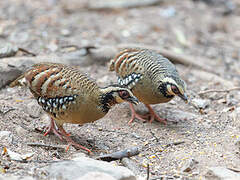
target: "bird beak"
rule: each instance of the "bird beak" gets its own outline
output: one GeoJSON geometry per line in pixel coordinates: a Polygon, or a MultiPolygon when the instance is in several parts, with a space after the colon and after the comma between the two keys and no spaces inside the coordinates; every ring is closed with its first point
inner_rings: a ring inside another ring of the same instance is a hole
{"type": "Polygon", "coordinates": [[[136,105],[139,103],[138,99],[135,97],[131,97],[127,99],[127,101],[136,105]]]}
{"type": "Polygon", "coordinates": [[[186,94],[186,93],[182,94],[179,94],[178,96],[187,103],[188,103],[188,98],[186,94]]]}

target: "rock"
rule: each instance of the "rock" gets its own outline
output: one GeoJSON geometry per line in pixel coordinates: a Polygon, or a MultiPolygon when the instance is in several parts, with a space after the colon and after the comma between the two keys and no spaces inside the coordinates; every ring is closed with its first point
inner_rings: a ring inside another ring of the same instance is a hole
{"type": "Polygon", "coordinates": [[[210,103],[210,101],[208,100],[202,99],[198,99],[196,98],[192,100],[192,104],[197,108],[200,109],[204,109],[208,107],[210,103]]]}
{"type": "Polygon", "coordinates": [[[11,143],[12,141],[12,133],[9,131],[0,131],[0,142],[4,144],[5,143],[11,143]]]}
{"type": "Polygon", "coordinates": [[[0,180],[34,180],[34,178],[29,176],[22,177],[20,176],[12,176],[10,175],[4,176],[0,174],[0,180]]]}
{"type": "Polygon", "coordinates": [[[64,36],[70,36],[71,34],[70,30],[66,29],[62,29],[60,33],[64,36]]]}
{"type": "Polygon", "coordinates": [[[9,83],[14,80],[19,76],[21,75],[23,71],[24,71],[29,67],[34,64],[34,61],[27,58],[26,59],[22,58],[19,58],[14,57],[10,58],[5,58],[1,59],[0,64],[0,89],[9,83]]]}
{"type": "Polygon", "coordinates": [[[122,158],[121,163],[126,167],[129,169],[136,175],[140,174],[140,171],[137,164],[130,158],[122,158]]]}
{"type": "Polygon", "coordinates": [[[87,180],[85,179],[90,180],[115,180],[117,179],[105,173],[95,172],[91,172],[89,173],[88,173],[82,177],[77,179],[78,180],[87,180]]]}
{"type": "Polygon", "coordinates": [[[47,47],[50,51],[54,52],[58,50],[58,46],[55,41],[50,42],[47,46],[47,47]]]}
{"type": "Polygon", "coordinates": [[[227,94],[226,97],[226,101],[228,102],[226,102],[228,106],[233,106],[238,104],[239,102],[236,98],[236,97],[231,94],[227,94]]]}
{"type": "Polygon", "coordinates": [[[240,138],[237,138],[236,143],[235,141],[235,145],[239,148],[238,149],[240,153],[240,138]]]}
{"type": "Polygon", "coordinates": [[[28,133],[28,131],[24,128],[20,126],[17,126],[15,130],[16,130],[16,132],[19,137],[23,137],[24,135],[28,133]]]}
{"type": "Polygon", "coordinates": [[[109,176],[114,179],[119,180],[136,180],[136,178],[134,174],[128,169],[124,167],[118,166],[114,166],[113,164],[106,162],[95,160],[90,158],[84,157],[81,156],[68,161],[64,161],[57,163],[52,164],[46,167],[42,168],[43,171],[47,171],[48,177],[50,179],[56,179],[73,180],[86,179],[85,176],[89,177],[89,173],[93,174],[100,173],[104,173],[104,176],[108,175],[109,176]]]}
{"type": "Polygon", "coordinates": [[[21,71],[12,67],[8,66],[9,65],[2,63],[0,60],[0,89],[10,82],[12,81],[21,74],[21,71]]]}
{"type": "Polygon", "coordinates": [[[172,17],[176,15],[176,9],[175,8],[171,6],[172,7],[169,7],[165,9],[163,9],[160,13],[160,15],[166,18],[172,17]]]}
{"type": "Polygon", "coordinates": [[[0,58],[6,57],[10,57],[15,55],[17,53],[18,49],[18,47],[11,44],[3,44],[2,46],[1,44],[0,51],[0,58]]]}
{"type": "Polygon", "coordinates": [[[199,162],[194,159],[189,159],[183,166],[181,169],[182,172],[188,172],[192,171],[199,162]]]}
{"type": "Polygon", "coordinates": [[[26,109],[28,114],[32,117],[35,118],[39,117],[42,111],[42,110],[41,106],[39,106],[36,100],[35,100],[31,101],[31,102],[27,104],[27,109],[26,109]]]}
{"type": "Polygon", "coordinates": [[[171,110],[173,111],[169,111],[167,115],[167,119],[169,119],[169,121],[173,121],[188,120],[194,119],[198,116],[192,113],[179,110],[171,110]]]}
{"type": "MultiPolygon", "coordinates": [[[[223,15],[228,15],[232,13],[233,13],[236,8],[236,3],[235,5],[234,1],[218,0],[200,0],[206,3],[215,7],[215,8],[218,7],[217,9],[219,10],[217,12],[221,13],[223,15]]],[[[192,0],[195,1],[201,1],[199,0],[192,0]]]]}
{"type": "Polygon", "coordinates": [[[239,180],[240,178],[240,174],[232,171],[228,169],[225,167],[210,167],[205,175],[206,179],[207,180],[239,180]]]}
{"type": "Polygon", "coordinates": [[[81,152],[73,154],[71,158],[73,159],[82,157],[86,157],[88,156],[84,153],[81,152]]]}
{"type": "Polygon", "coordinates": [[[28,41],[30,36],[28,32],[24,31],[22,31],[16,32],[18,31],[11,33],[9,37],[10,42],[12,42],[16,43],[16,42],[20,44],[28,41]]]}

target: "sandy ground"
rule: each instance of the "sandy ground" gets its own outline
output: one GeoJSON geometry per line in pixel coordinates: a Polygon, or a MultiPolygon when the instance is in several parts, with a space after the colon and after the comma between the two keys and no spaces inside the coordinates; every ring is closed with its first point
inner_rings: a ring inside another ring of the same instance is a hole
{"type": "MultiPolygon", "coordinates": [[[[217,65],[211,67],[218,76],[239,86],[239,59],[240,21],[239,16],[240,12],[239,3],[234,1],[236,6],[235,11],[227,16],[223,16],[224,6],[210,6],[202,2],[184,1],[167,1],[159,5],[146,7],[112,10],[89,10],[82,8],[80,2],[75,6],[59,1],[50,0],[36,1],[11,0],[0,2],[0,42],[11,42],[38,54],[60,53],[61,46],[70,44],[83,45],[113,45],[121,43],[143,43],[166,48],[181,53],[209,59],[217,65]],[[171,11],[170,7],[175,13],[166,16],[171,11]]],[[[158,177],[162,175],[167,175],[173,177],[187,177],[195,179],[202,177],[210,166],[221,166],[239,169],[239,146],[235,144],[239,138],[240,123],[239,119],[240,109],[238,108],[240,96],[239,91],[231,91],[227,93],[220,93],[214,92],[199,96],[200,91],[208,89],[228,89],[229,87],[212,79],[203,78],[193,73],[196,68],[177,65],[178,71],[188,85],[188,94],[191,100],[200,98],[208,102],[208,106],[200,112],[193,107],[177,98],[168,103],[153,106],[155,110],[160,116],[168,119],[167,126],[158,122],[146,123],[136,120],[130,127],[127,123],[131,116],[128,104],[123,104],[116,106],[103,118],[93,123],[81,126],[69,124],[65,124],[66,131],[71,133],[75,140],[93,151],[95,157],[101,154],[113,152],[136,146],[141,147],[141,154],[131,158],[142,175],[146,175],[146,165],[149,164],[151,177],[158,177]],[[196,166],[192,168],[190,172],[182,172],[182,168],[191,158],[198,162],[196,166]],[[183,143],[174,145],[175,142],[183,143]]],[[[32,147],[26,144],[33,142],[55,145],[67,145],[53,135],[44,137],[42,132],[49,122],[44,113],[36,104],[30,93],[26,88],[20,87],[12,88],[6,87],[0,91],[0,131],[12,131],[12,137],[3,140],[0,144],[0,148],[4,147],[18,153],[23,154],[33,152],[32,162],[26,163],[11,161],[7,156],[0,156],[0,167],[4,168],[7,174],[24,175],[35,175],[41,178],[45,175],[38,172],[39,167],[46,166],[50,161],[68,159],[81,150],[71,147],[67,153],[61,148],[32,147]],[[40,112],[32,111],[32,107],[40,112]]],[[[101,87],[117,80],[114,74],[108,71],[106,66],[93,65],[88,67],[78,67],[82,72],[86,72],[91,78],[95,79],[101,87]]],[[[143,113],[147,111],[142,104],[137,107],[139,112],[143,113]]]]}

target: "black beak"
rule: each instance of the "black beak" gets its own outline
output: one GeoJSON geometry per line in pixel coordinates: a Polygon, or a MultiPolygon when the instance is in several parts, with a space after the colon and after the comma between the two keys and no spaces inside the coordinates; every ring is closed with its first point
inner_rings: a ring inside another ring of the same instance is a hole
{"type": "Polygon", "coordinates": [[[181,94],[178,95],[179,97],[187,103],[188,103],[188,98],[185,92],[183,95],[181,94]]]}
{"type": "Polygon", "coordinates": [[[131,97],[127,99],[127,101],[136,105],[139,103],[138,99],[135,97],[131,97]]]}

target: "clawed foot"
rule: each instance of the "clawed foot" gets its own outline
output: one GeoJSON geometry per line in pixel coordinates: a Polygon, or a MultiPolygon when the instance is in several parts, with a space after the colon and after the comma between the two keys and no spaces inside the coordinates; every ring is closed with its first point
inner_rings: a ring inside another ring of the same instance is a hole
{"type": "Polygon", "coordinates": [[[63,137],[59,131],[53,119],[51,117],[49,128],[48,126],[46,133],[45,131],[44,136],[46,136],[50,133],[53,132],[59,139],[63,140],[63,137]]]}
{"type": "Polygon", "coordinates": [[[82,149],[86,151],[90,154],[92,152],[87,148],[86,148],[83,146],[73,141],[71,137],[70,138],[68,133],[66,133],[66,131],[62,128],[64,127],[59,127],[59,130],[64,137],[64,138],[68,143],[68,147],[67,145],[66,151],[68,151],[71,145],[77,148],[78,148],[82,149]]]}
{"type": "Polygon", "coordinates": [[[166,119],[161,118],[154,112],[153,108],[149,105],[145,105],[147,104],[144,105],[148,108],[149,112],[148,115],[150,119],[149,121],[151,124],[154,119],[157,120],[162,123],[166,125],[167,124],[166,119]]]}
{"type": "Polygon", "coordinates": [[[130,121],[128,122],[129,126],[133,121],[135,118],[143,121],[147,121],[148,120],[151,124],[155,118],[155,120],[157,120],[162,123],[166,125],[167,123],[165,119],[159,117],[154,111],[150,105],[146,105],[145,103],[145,105],[148,109],[149,111],[150,112],[144,115],[141,115],[137,113],[136,112],[133,106],[134,105],[130,103],[130,105],[129,103],[132,114],[130,121]]]}
{"type": "Polygon", "coordinates": [[[65,139],[68,143],[68,147],[67,145],[66,151],[68,151],[71,145],[72,145],[77,148],[80,148],[86,151],[90,154],[92,152],[87,148],[86,148],[75,142],[74,142],[70,136],[70,134],[66,132],[62,126],[57,127],[57,125],[56,125],[54,120],[51,118],[50,124],[47,130],[44,135],[44,136],[48,135],[51,131],[52,132],[60,139],[63,140],[65,139]]]}
{"type": "Polygon", "coordinates": [[[148,116],[142,115],[141,115],[137,113],[135,112],[136,111],[132,112],[131,118],[128,123],[130,126],[131,124],[135,118],[145,122],[147,117],[148,116]]]}

